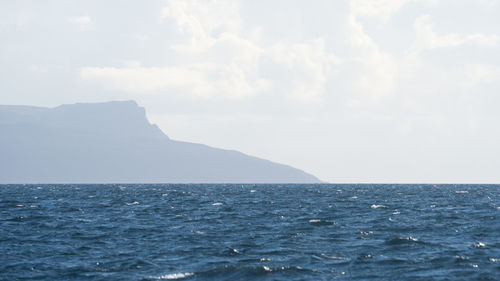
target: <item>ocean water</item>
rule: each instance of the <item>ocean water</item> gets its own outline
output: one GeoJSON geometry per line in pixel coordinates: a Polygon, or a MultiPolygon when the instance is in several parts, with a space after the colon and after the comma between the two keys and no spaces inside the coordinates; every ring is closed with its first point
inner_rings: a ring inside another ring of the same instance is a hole
{"type": "Polygon", "coordinates": [[[0,280],[318,280],[500,280],[500,185],[346,185],[166,185],[0,185],[0,280]]]}

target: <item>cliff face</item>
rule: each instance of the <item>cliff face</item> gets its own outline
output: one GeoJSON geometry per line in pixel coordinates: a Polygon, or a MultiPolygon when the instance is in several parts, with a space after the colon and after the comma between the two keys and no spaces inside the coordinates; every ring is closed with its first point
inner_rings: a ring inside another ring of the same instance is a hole
{"type": "Polygon", "coordinates": [[[144,108],[140,107],[133,101],[123,101],[121,102],[113,102],[89,104],[82,104],[62,105],[52,109],[35,107],[19,106],[0,106],[0,125],[11,125],[20,129],[27,127],[35,127],[51,131],[56,131],[61,134],[68,133],[85,133],[102,136],[128,137],[161,138],[167,137],[154,125],[152,125],[147,121],[144,108]]]}
{"type": "Polygon", "coordinates": [[[0,106],[0,183],[113,183],[157,183],[161,182],[190,183],[204,182],[209,183],[310,183],[319,182],[318,178],[297,169],[246,155],[239,152],[213,148],[203,145],[171,140],[156,126],[149,123],[142,108],[132,101],[65,105],[54,108],[45,108],[22,106],[0,106]]]}

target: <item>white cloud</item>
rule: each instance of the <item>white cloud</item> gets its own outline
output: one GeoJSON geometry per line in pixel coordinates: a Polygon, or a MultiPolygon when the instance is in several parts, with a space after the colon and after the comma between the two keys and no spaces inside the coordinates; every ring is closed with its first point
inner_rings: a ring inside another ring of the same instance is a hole
{"type": "Polygon", "coordinates": [[[325,89],[327,81],[327,75],[333,71],[340,61],[335,55],[326,51],[324,40],[320,38],[307,43],[297,43],[283,42],[273,45],[266,53],[272,61],[285,67],[288,79],[284,82],[288,84],[286,90],[290,97],[301,101],[316,102],[321,102],[325,93],[325,89]]]}
{"type": "Polygon", "coordinates": [[[140,93],[162,92],[172,90],[192,97],[240,98],[254,95],[268,88],[269,82],[258,76],[259,60],[262,50],[252,41],[242,36],[238,28],[239,16],[237,8],[233,2],[225,1],[180,1],[172,0],[161,11],[160,21],[164,22],[169,19],[173,20],[181,33],[187,39],[185,43],[170,46],[183,61],[183,65],[173,65],[153,67],[107,67],[101,68],[91,67],[81,68],[81,78],[89,80],[97,80],[111,88],[126,91],[140,93]]]}
{"type": "Polygon", "coordinates": [[[356,65],[358,73],[357,81],[353,83],[354,95],[348,99],[348,104],[353,105],[360,105],[364,103],[370,104],[391,95],[394,85],[394,77],[396,68],[394,60],[390,55],[382,51],[376,43],[364,32],[362,24],[358,22],[354,16],[351,16],[348,23],[349,45],[352,52],[351,56],[346,61],[347,64],[356,65]]]}
{"type": "Polygon", "coordinates": [[[377,18],[384,20],[388,19],[395,13],[405,5],[411,2],[420,2],[433,4],[439,1],[437,0],[352,0],[350,1],[352,13],[356,16],[365,16],[377,18]]]}
{"type": "Polygon", "coordinates": [[[243,93],[239,96],[245,96],[262,90],[285,91],[290,98],[302,101],[316,102],[321,101],[325,91],[326,75],[337,59],[333,54],[326,53],[323,39],[319,39],[301,43],[295,43],[284,41],[265,46],[260,43],[260,27],[255,27],[247,34],[242,34],[242,22],[236,2],[230,1],[170,1],[168,6],[162,9],[161,21],[164,21],[169,18],[173,19],[179,28],[190,40],[185,44],[171,46],[180,54],[204,58],[209,57],[211,62],[223,69],[230,70],[220,79],[227,79],[231,70],[236,77],[228,79],[242,81],[239,83],[233,83],[233,89],[229,85],[228,90],[243,93]],[[280,70],[273,70],[282,73],[271,73],[270,76],[289,76],[286,80],[270,82],[267,78],[261,78],[260,59],[266,59],[281,65],[280,70]],[[251,87],[247,80],[257,82],[257,87],[251,87]]]}
{"type": "Polygon", "coordinates": [[[87,16],[71,16],[73,17],[68,17],[67,20],[70,23],[76,26],[82,31],[88,31],[93,29],[94,27],[94,23],[91,17],[87,16]]]}
{"type": "Polygon", "coordinates": [[[500,83],[500,66],[496,65],[476,64],[468,68],[467,73],[469,78],[464,86],[472,87],[473,86],[482,85],[486,83],[500,83]]]}
{"type": "MultiPolygon", "coordinates": [[[[240,99],[270,93],[302,102],[323,103],[328,94],[327,85],[333,81],[341,83],[336,86],[345,89],[343,101],[350,108],[374,108],[386,102],[394,102],[401,93],[402,85],[416,83],[422,70],[433,66],[423,62],[418,52],[409,52],[400,57],[385,51],[365,31],[358,17],[371,16],[384,20],[410,2],[435,3],[431,0],[351,0],[351,10],[344,27],[346,37],[339,36],[335,42],[348,48],[349,52],[337,57],[326,45],[327,36],[337,36],[332,34],[298,42],[284,39],[261,41],[261,33],[267,31],[261,26],[245,26],[236,1],[189,1],[170,0],[160,13],[160,24],[174,24],[181,37],[180,43],[168,45],[177,54],[176,63],[145,67],[138,64],[108,67],[86,67],[81,69],[80,78],[98,82],[108,88],[142,94],[171,94],[193,98],[207,98],[240,99]],[[337,81],[339,73],[348,80],[337,81]]],[[[414,28],[417,38],[417,50],[457,46],[467,43],[493,47],[498,43],[498,37],[476,33],[469,35],[461,35],[452,33],[441,35],[436,32],[430,16],[421,16],[415,20],[414,28]]]]}
{"type": "Polygon", "coordinates": [[[240,21],[238,8],[235,2],[229,1],[207,1],[185,0],[170,0],[167,4],[161,11],[160,18],[160,22],[164,22],[167,18],[174,21],[178,27],[180,31],[190,38],[188,43],[177,47],[178,50],[187,51],[203,51],[207,48],[211,47],[217,40],[218,35],[225,33],[240,34],[240,21]]]}
{"type": "Polygon", "coordinates": [[[261,91],[267,87],[267,81],[260,79],[253,81],[248,81],[242,70],[231,65],[224,65],[220,66],[215,64],[208,63],[204,64],[194,64],[171,67],[143,67],[139,66],[131,67],[85,67],[81,69],[80,76],[83,79],[97,81],[112,89],[129,92],[145,94],[158,93],[169,90],[173,90],[179,93],[194,97],[208,98],[212,97],[233,99],[245,97],[261,91]],[[215,80],[213,76],[218,76],[215,80]]]}
{"type": "Polygon", "coordinates": [[[417,48],[422,49],[431,49],[452,47],[456,47],[466,43],[470,43],[485,47],[496,47],[500,42],[500,37],[496,35],[487,35],[478,33],[467,35],[461,35],[457,33],[452,33],[440,35],[436,32],[430,15],[423,15],[416,19],[414,23],[414,27],[417,38],[417,48]]]}
{"type": "Polygon", "coordinates": [[[192,97],[242,98],[256,95],[268,91],[275,91],[298,101],[319,102],[323,99],[328,74],[338,62],[338,58],[325,50],[324,38],[298,43],[279,41],[266,46],[260,43],[260,27],[255,26],[243,34],[238,7],[231,1],[184,1],[172,0],[161,10],[160,21],[164,24],[170,20],[176,25],[179,31],[186,40],[182,43],[169,46],[182,61],[182,65],[175,65],[152,67],[86,67],[81,69],[80,78],[87,80],[98,81],[110,88],[131,92],[141,93],[162,92],[170,90],[184,93],[192,97]],[[271,61],[281,66],[265,75],[266,69],[262,69],[261,60],[271,61]],[[287,78],[271,82],[268,76],[273,77],[281,76],[287,78]]]}
{"type": "MultiPolygon", "coordinates": [[[[162,90],[171,87],[182,87],[190,84],[195,90],[200,86],[197,82],[203,79],[197,75],[198,71],[187,68],[164,68],[154,67],[129,66],[125,67],[83,67],[79,75],[84,79],[95,80],[102,82],[107,86],[114,89],[131,92],[140,92],[147,93],[162,90]]],[[[202,95],[204,91],[198,89],[196,92],[202,95]]]]}

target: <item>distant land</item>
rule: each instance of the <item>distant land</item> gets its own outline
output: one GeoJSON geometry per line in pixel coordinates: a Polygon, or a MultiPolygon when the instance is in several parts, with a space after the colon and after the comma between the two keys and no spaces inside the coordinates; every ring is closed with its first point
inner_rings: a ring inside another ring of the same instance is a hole
{"type": "Polygon", "coordinates": [[[25,106],[0,105],[0,183],[319,183],[319,178],[293,167],[246,155],[238,151],[219,149],[200,144],[172,140],[155,125],[149,123],[146,117],[145,110],[134,101],[114,101],[102,103],[82,103],[63,105],[53,108],[25,106]]]}

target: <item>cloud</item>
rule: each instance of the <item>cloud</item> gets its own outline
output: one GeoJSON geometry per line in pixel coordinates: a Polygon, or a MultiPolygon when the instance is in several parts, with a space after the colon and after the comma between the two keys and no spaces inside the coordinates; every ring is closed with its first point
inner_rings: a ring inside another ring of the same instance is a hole
{"type": "Polygon", "coordinates": [[[275,76],[273,82],[277,79],[281,82],[274,86],[277,88],[286,91],[291,98],[301,101],[314,102],[321,102],[325,94],[326,85],[329,73],[334,72],[336,67],[340,62],[339,58],[333,54],[326,51],[325,46],[324,39],[319,38],[308,42],[300,43],[282,42],[275,44],[266,51],[266,56],[268,56],[269,60],[278,65],[278,69],[271,75],[275,76]],[[285,79],[279,80],[280,75],[285,79]]]}
{"type": "Polygon", "coordinates": [[[398,57],[393,53],[384,50],[365,30],[359,17],[370,16],[383,21],[407,4],[418,2],[433,4],[432,0],[352,0],[350,13],[342,24],[342,32],[336,34],[320,33],[314,38],[294,40],[278,36],[262,39],[269,21],[245,26],[237,1],[188,1],[171,0],[161,9],[158,20],[159,24],[174,27],[180,38],[167,46],[175,55],[175,61],[155,65],[150,62],[148,66],[130,65],[99,67],[88,66],[81,69],[80,76],[83,80],[96,82],[110,89],[140,94],[173,95],[179,97],[196,98],[243,99],[251,97],[271,95],[275,97],[316,104],[323,103],[328,95],[333,95],[331,89],[343,89],[341,100],[350,108],[365,108],[399,99],[394,95],[401,95],[402,83],[415,84],[423,68],[434,68],[420,57],[419,51],[423,50],[459,46],[467,43],[493,47],[498,44],[498,37],[479,33],[464,35],[450,33],[442,35],[436,32],[430,16],[426,15],[416,18],[413,25],[416,36],[415,46],[408,46],[408,52],[398,57]],[[338,56],[331,48],[331,37],[335,37],[334,45],[350,50],[338,56]]]}
{"type": "Polygon", "coordinates": [[[161,11],[159,20],[161,24],[173,23],[182,37],[181,42],[169,46],[177,55],[180,65],[165,65],[154,67],[85,67],[80,70],[80,77],[85,80],[96,81],[111,89],[140,93],[179,92],[191,97],[207,98],[211,97],[237,99],[273,92],[295,100],[310,102],[321,102],[325,93],[327,77],[339,60],[334,54],[326,50],[324,39],[320,38],[299,43],[281,41],[264,44],[260,41],[261,27],[253,26],[243,31],[238,6],[232,1],[183,1],[171,0],[161,11]]]}
{"type": "Polygon", "coordinates": [[[496,35],[487,35],[478,33],[467,35],[461,35],[457,33],[452,33],[440,35],[436,32],[430,15],[423,15],[416,19],[414,23],[414,29],[416,33],[417,41],[417,48],[422,49],[434,49],[460,46],[464,44],[469,43],[484,47],[496,47],[500,42],[500,37],[496,35]]]}
{"type": "Polygon", "coordinates": [[[76,26],[81,30],[79,31],[88,31],[93,29],[94,27],[94,23],[91,17],[87,16],[70,16],[72,17],[68,17],[67,20],[70,24],[72,24],[76,26]]]}
{"type": "Polygon", "coordinates": [[[394,77],[396,68],[394,60],[390,54],[383,52],[373,39],[364,32],[363,25],[357,21],[354,15],[350,16],[348,24],[348,43],[352,52],[350,56],[344,60],[344,64],[348,64],[356,70],[356,81],[352,86],[353,91],[352,95],[348,100],[348,104],[352,105],[371,104],[389,96],[392,94],[394,85],[394,77]]]}
{"type": "Polygon", "coordinates": [[[238,28],[239,17],[237,8],[234,3],[227,1],[169,1],[166,7],[162,8],[160,16],[160,22],[172,21],[184,39],[183,43],[170,45],[171,49],[177,54],[178,59],[182,61],[182,65],[164,65],[156,67],[85,67],[81,69],[80,78],[88,80],[96,80],[110,88],[129,92],[144,93],[176,92],[190,97],[209,98],[213,97],[235,99],[255,95],[268,88],[269,82],[259,76],[259,59],[262,53],[262,49],[251,40],[243,37],[238,28]]]}
{"type": "Polygon", "coordinates": [[[209,98],[224,98],[235,99],[245,97],[256,93],[267,87],[267,82],[261,78],[250,82],[242,71],[237,67],[231,67],[231,65],[219,65],[208,63],[203,64],[194,64],[171,67],[143,67],[139,66],[131,67],[85,67],[80,70],[80,78],[87,80],[93,80],[101,83],[111,89],[134,93],[149,94],[157,94],[166,91],[172,91],[192,97],[209,98]]]}
{"type": "Polygon", "coordinates": [[[163,7],[160,14],[160,22],[164,22],[168,19],[173,20],[181,32],[188,37],[189,41],[185,44],[174,47],[178,50],[187,51],[197,51],[201,52],[215,44],[218,36],[226,33],[235,34],[239,34],[241,22],[238,9],[236,3],[231,1],[214,1],[178,0],[172,0],[167,2],[167,6],[163,7]]]}
{"type": "Polygon", "coordinates": [[[435,4],[438,0],[352,0],[350,1],[352,13],[356,16],[366,16],[380,19],[387,20],[405,5],[412,2],[419,2],[431,4],[435,4]]]}
{"type": "MultiPolygon", "coordinates": [[[[246,96],[267,90],[284,94],[292,99],[303,101],[316,102],[321,101],[325,92],[326,76],[331,67],[338,59],[332,54],[326,53],[323,39],[319,38],[306,42],[296,43],[285,41],[276,42],[266,46],[260,42],[260,27],[254,25],[246,35],[242,31],[242,21],[238,7],[234,1],[170,1],[167,7],[162,9],[161,20],[172,19],[183,34],[189,38],[186,43],[172,46],[177,53],[197,57],[202,60],[208,57],[211,63],[222,69],[234,71],[241,83],[234,83],[227,89],[236,92],[241,92],[240,96],[246,96]],[[267,69],[260,64],[264,60],[278,66],[267,69]],[[251,88],[249,81],[257,86],[251,88]]],[[[231,80],[236,77],[228,79],[229,71],[222,79],[231,80]]]]}

